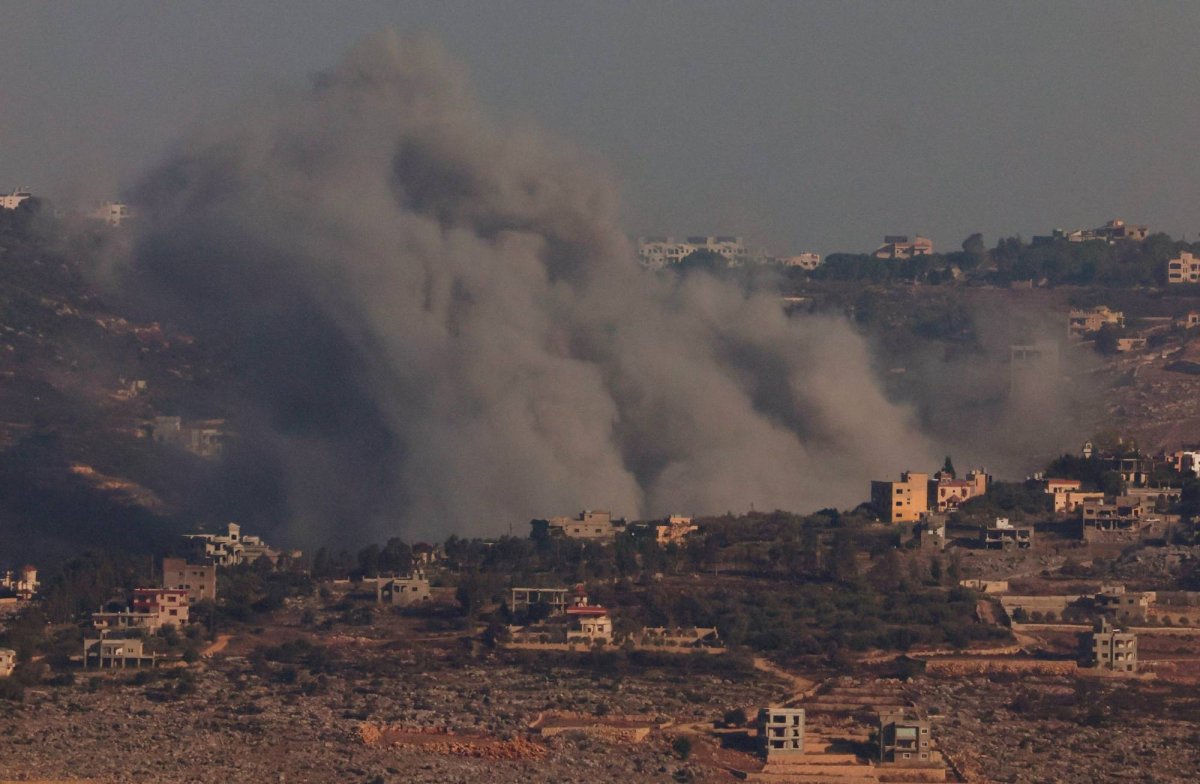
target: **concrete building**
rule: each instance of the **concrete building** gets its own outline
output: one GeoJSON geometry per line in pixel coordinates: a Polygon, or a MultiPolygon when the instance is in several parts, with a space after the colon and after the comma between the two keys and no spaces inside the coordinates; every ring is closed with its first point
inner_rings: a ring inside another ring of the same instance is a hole
{"type": "Polygon", "coordinates": [[[569,633],[568,638],[584,638],[591,642],[598,642],[611,643],[613,636],[613,622],[605,609],[597,607],[602,612],[577,616],[578,630],[569,633]]]}
{"type": "Polygon", "coordinates": [[[93,627],[103,632],[141,630],[151,633],[157,632],[161,624],[158,615],[136,612],[127,608],[119,611],[107,611],[102,609],[91,615],[93,627]]]}
{"type": "Polygon", "coordinates": [[[1128,530],[1137,528],[1146,511],[1141,498],[1129,496],[1121,496],[1114,499],[1111,503],[1102,501],[1090,501],[1082,504],[1081,513],[1084,529],[1091,528],[1102,531],[1128,530]]]}
{"type": "Polygon", "coordinates": [[[16,651],[9,649],[0,649],[0,677],[7,677],[11,675],[15,668],[17,660],[16,651]]]}
{"type": "Polygon", "coordinates": [[[184,535],[195,544],[203,557],[218,566],[227,567],[245,563],[251,564],[264,557],[274,565],[278,565],[279,560],[284,557],[295,560],[303,556],[300,550],[284,552],[267,545],[259,536],[241,534],[240,524],[229,522],[224,533],[220,534],[199,533],[184,535]]]}
{"type": "Polygon", "coordinates": [[[85,639],[83,646],[83,664],[85,669],[92,666],[103,669],[154,666],[156,657],[153,653],[147,654],[144,649],[144,641],[139,638],[112,638],[103,636],[97,639],[85,639]]]}
{"type": "MultiPolygon", "coordinates": [[[[625,529],[624,520],[614,521],[609,510],[584,510],[575,518],[561,517],[553,517],[549,520],[547,533],[551,536],[565,536],[569,538],[598,541],[612,541],[617,533],[625,529]]],[[[542,521],[534,521],[536,532],[537,524],[542,521]]]]}
{"type": "Polygon", "coordinates": [[[948,518],[945,513],[928,513],[915,528],[915,532],[918,542],[919,549],[929,551],[939,552],[944,551],[947,540],[947,524],[948,518]]]}
{"type": "Polygon", "coordinates": [[[873,254],[876,259],[902,260],[924,255],[929,255],[933,253],[933,244],[931,240],[917,235],[911,239],[906,235],[886,235],[883,243],[873,254]]]}
{"type": "Polygon", "coordinates": [[[880,753],[880,762],[886,764],[896,764],[929,762],[931,758],[931,741],[930,724],[927,718],[913,711],[884,713],[880,715],[879,735],[880,753]]]}
{"type": "Polygon", "coordinates": [[[376,583],[377,603],[405,607],[427,602],[431,599],[430,583],[422,570],[417,569],[405,577],[377,578],[376,583]]]}
{"type": "Polygon", "coordinates": [[[1048,478],[1043,481],[1045,481],[1044,491],[1053,497],[1053,507],[1056,512],[1066,511],[1066,496],[1070,493],[1080,491],[1083,483],[1079,480],[1048,478]]]}
{"type": "Polygon", "coordinates": [[[930,476],[926,473],[904,472],[898,482],[886,481],[871,481],[871,503],[884,522],[899,523],[914,523],[919,521],[922,514],[929,510],[928,496],[930,476]]]}
{"type": "Polygon", "coordinates": [[[1148,339],[1144,337],[1122,337],[1117,340],[1116,349],[1118,353],[1125,353],[1146,350],[1148,343],[1148,339]]]}
{"type": "Polygon", "coordinates": [[[1059,229],[1054,230],[1051,239],[1065,240],[1071,242],[1103,241],[1112,244],[1127,241],[1144,241],[1149,235],[1149,226],[1137,224],[1127,224],[1123,219],[1111,219],[1102,226],[1092,229],[1078,229],[1070,231],[1059,229]]]}
{"type": "Polygon", "coordinates": [[[444,551],[440,544],[435,546],[425,542],[418,542],[411,547],[413,562],[423,566],[432,565],[440,561],[444,558],[444,551]]]}
{"type": "Polygon", "coordinates": [[[994,525],[980,527],[980,542],[985,549],[1029,549],[1032,545],[1034,532],[1032,526],[1014,526],[1008,518],[996,518],[994,525]]]}
{"type": "Polygon", "coordinates": [[[145,588],[135,588],[132,605],[133,612],[148,615],[155,619],[152,623],[154,628],[170,625],[182,626],[189,622],[189,591],[185,589],[145,588]]]}
{"type": "Polygon", "coordinates": [[[930,508],[934,511],[941,513],[957,510],[961,504],[971,499],[985,495],[992,479],[983,469],[970,471],[965,479],[959,480],[953,477],[937,475],[929,484],[929,492],[930,508]]]}
{"type": "Polygon", "coordinates": [[[27,190],[18,188],[9,194],[0,194],[0,209],[15,209],[24,201],[32,197],[32,193],[27,190]]]}
{"type": "Polygon", "coordinates": [[[116,202],[107,201],[99,204],[85,213],[86,217],[92,220],[101,221],[113,227],[118,227],[134,216],[127,204],[116,202]]]}
{"type": "Polygon", "coordinates": [[[187,591],[189,605],[206,600],[215,601],[217,592],[216,564],[192,564],[181,558],[164,558],[162,565],[162,588],[187,591]]]}
{"type": "Polygon", "coordinates": [[[31,600],[36,594],[40,586],[37,569],[31,565],[26,565],[15,573],[9,571],[0,576],[0,588],[22,600],[31,600]]]}
{"type": "Polygon", "coordinates": [[[1100,591],[1094,598],[1095,606],[1102,612],[1111,616],[1121,623],[1145,623],[1150,606],[1156,602],[1157,592],[1130,592],[1126,590],[1124,585],[1103,585],[1100,591]]]}
{"type": "Polygon", "coordinates": [[[1069,339],[1083,339],[1108,325],[1123,328],[1125,324],[1124,312],[1112,310],[1106,306],[1098,306],[1089,310],[1085,309],[1073,309],[1069,312],[1067,333],[1069,339]]]}
{"type": "Polygon", "coordinates": [[[1115,629],[1104,617],[1091,635],[1091,662],[1096,668],[1122,672],[1136,672],[1138,667],[1137,642],[1136,634],[1115,629]]]}
{"type": "Polygon", "coordinates": [[[155,442],[184,449],[200,457],[211,458],[219,456],[223,450],[224,434],[222,427],[224,420],[209,420],[201,423],[185,424],[180,416],[157,416],[152,427],[152,437],[155,442]]]}
{"type": "Polygon", "coordinates": [[[552,615],[564,614],[568,605],[568,595],[572,592],[567,588],[543,588],[513,587],[511,591],[509,606],[510,611],[514,613],[527,611],[532,605],[544,604],[549,607],[552,615]]]}
{"type": "Polygon", "coordinates": [[[658,270],[680,262],[689,255],[698,251],[707,251],[720,255],[730,267],[739,265],[748,255],[742,238],[735,236],[716,236],[690,236],[678,241],[675,237],[651,236],[639,237],[637,243],[639,260],[647,269],[658,270]]]}
{"type": "Polygon", "coordinates": [[[821,255],[813,252],[804,252],[797,255],[777,258],[776,262],[782,266],[792,268],[799,268],[807,271],[811,271],[819,267],[822,261],[821,255]]]}
{"type": "Polygon", "coordinates": [[[627,526],[628,530],[636,536],[641,536],[653,537],[660,547],[665,547],[669,545],[683,545],[689,535],[700,529],[694,524],[692,516],[672,515],[666,519],[637,523],[632,523],[627,526]]]}
{"type": "Polygon", "coordinates": [[[760,709],[757,718],[759,752],[767,762],[785,760],[804,754],[805,710],[794,708],[771,707],[760,709]]]}

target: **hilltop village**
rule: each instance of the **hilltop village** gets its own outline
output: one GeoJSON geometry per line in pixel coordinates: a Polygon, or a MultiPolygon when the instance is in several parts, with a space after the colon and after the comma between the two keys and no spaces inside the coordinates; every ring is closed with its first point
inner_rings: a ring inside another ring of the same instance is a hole
{"type": "MultiPolygon", "coordinates": [[[[788,311],[844,314],[887,351],[889,389],[902,397],[926,346],[953,357],[980,342],[968,315],[982,302],[1013,316],[1035,312],[1048,329],[1007,332],[985,398],[965,401],[971,418],[1022,399],[1022,387],[1071,374],[1099,397],[1095,407],[1072,401],[1055,415],[1095,436],[1056,442],[1027,475],[995,475],[981,466],[896,465],[889,476],[860,476],[861,502],[852,508],[624,518],[620,509],[545,509],[545,519],[498,521],[510,536],[298,548],[274,513],[248,519],[225,513],[229,473],[254,473],[243,451],[257,424],[222,410],[220,390],[235,383],[219,351],[173,325],[146,320],[90,289],[81,251],[41,239],[35,196],[22,189],[0,202],[0,294],[5,305],[0,360],[0,779],[207,781],[526,781],[1003,782],[1187,781],[1200,764],[1194,728],[1200,717],[1200,413],[1189,385],[1200,366],[1194,247],[1121,221],[986,247],[976,234],[947,254],[921,236],[887,236],[874,253],[776,256],[749,250],[741,237],[644,238],[638,246],[646,274],[773,275],[788,311]]],[[[123,242],[138,212],[115,202],[52,219],[82,222],[90,242],[123,242]]],[[[929,413],[930,428],[959,426],[944,405],[929,413]]]]}
{"type": "Polygon", "coordinates": [[[1130,443],[1088,443],[1021,482],[1002,482],[981,469],[958,472],[949,456],[938,471],[911,470],[864,485],[865,501],[855,510],[626,521],[603,509],[530,521],[528,536],[410,544],[396,539],[352,553],[278,549],[233,523],[181,537],[151,565],[79,559],[47,584],[32,565],[3,575],[0,644],[0,776],[85,776],[104,781],[154,773],[158,780],[206,780],[203,765],[232,741],[246,751],[235,764],[242,775],[302,778],[304,770],[360,781],[447,781],[487,771],[491,781],[520,781],[534,768],[566,782],[630,776],[646,780],[804,782],[1101,781],[1151,770],[1148,780],[1179,781],[1199,763],[1193,725],[1200,705],[1200,560],[1193,520],[1200,497],[1200,446],[1146,456],[1130,443]],[[185,745],[155,742],[185,722],[197,732],[185,745]]]}

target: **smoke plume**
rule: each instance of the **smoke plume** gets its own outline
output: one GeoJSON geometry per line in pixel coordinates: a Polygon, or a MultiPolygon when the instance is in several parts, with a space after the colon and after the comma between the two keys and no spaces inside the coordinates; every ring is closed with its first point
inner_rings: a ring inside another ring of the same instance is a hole
{"type": "Polygon", "coordinates": [[[630,516],[856,504],[865,497],[867,479],[936,462],[906,409],[888,402],[872,374],[866,345],[843,320],[819,317],[786,318],[775,295],[743,289],[705,274],[659,277],[640,270],[618,224],[615,191],[588,162],[535,134],[499,129],[478,111],[461,70],[434,43],[386,35],[363,44],[305,88],[271,97],[233,123],[200,132],[146,178],[138,193],[146,224],[125,280],[162,314],[224,348],[225,361],[240,381],[236,420],[242,446],[255,454],[228,492],[277,498],[297,540],[499,533],[530,519],[595,507],[630,516]]]}

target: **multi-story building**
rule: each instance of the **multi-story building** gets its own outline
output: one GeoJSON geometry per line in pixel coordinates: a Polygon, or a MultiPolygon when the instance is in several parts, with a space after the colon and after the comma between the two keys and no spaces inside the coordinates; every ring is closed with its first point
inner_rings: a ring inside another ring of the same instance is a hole
{"type": "Polygon", "coordinates": [[[740,264],[748,255],[742,238],[734,236],[690,236],[681,241],[673,237],[648,236],[638,238],[638,254],[641,262],[646,268],[658,270],[677,263],[696,251],[708,251],[721,256],[731,267],[740,264]]]}
{"type": "Polygon", "coordinates": [[[1079,480],[1048,478],[1044,480],[1045,486],[1044,491],[1053,497],[1053,505],[1054,511],[1059,512],[1066,510],[1066,497],[1073,492],[1078,492],[1081,488],[1083,483],[1079,480]]]}
{"type": "Polygon", "coordinates": [[[928,474],[908,471],[901,474],[900,481],[871,481],[871,502],[882,521],[894,523],[917,522],[929,508],[928,498],[930,478],[928,474]]]}
{"type": "Polygon", "coordinates": [[[757,718],[759,752],[767,762],[785,760],[804,754],[805,710],[796,708],[769,707],[760,709],[757,718]]]}
{"type": "Polygon", "coordinates": [[[156,627],[171,625],[183,626],[189,621],[189,591],[185,589],[147,588],[134,588],[132,607],[134,612],[151,616],[155,619],[151,624],[156,627]]]}
{"type": "Polygon", "coordinates": [[[216,599],[217,591],[216,564],[192,564],[181,558],[164,558],[162,566],[162,588],[187,591],[189,604],[194,604],[201,601],[216,599]]]}
{"type": "Polygon", "coordinates": [[[533,605],[544,604],[548,606],[552,615],[564,614],[568,603],[568,595],[572,592],[567,588],[545,588],[515,587],[511,590],[511,596],[509,606],[510,611],[514,613],[526,611],[533,605]]]}
{"type": "Polygon", "coordinates": [[[6,572],[0,575],[0,588],[23,600],[30,600],[37,592],[40,585],[36,567],[27,564],[16,573],[6,572]]]}
{"type": "Polygon", "coordinates": [[[1014,526],[1008,518],[996,518],[994,525],[980,527],[980,542],[985,549],[1027,549],[1032,547],[1034,529],[1030,526],[1014,526]]]}
{"type": "Polygon", "coordinates": [[[930,508],[939,513],[954,511],[967,500],[985,495],[990,483],[990,477],[984,470],[972,470],[962,481],[950,476],[943,476],[939,473],[936,478],[929,483],[929,497],[931,504],[930,508]]]}
{"type": "Polygon", "coordinates": [[[144,649],[144,641],[139,638],[103,637],[99,638],[85,639],[83,649],[83,665],[85,669],[92,665],[103,669],[154,666],[156,656],[152,653],[147,654],[144,649]]]}
{"type": "Polygon", "coordinates": [[[1111,503],[1091,501],[1083,503],[1081,514],[1085,530],[1091,528],[1101,531],[1127,530],[1137,527],[1142,519],[1146,510],[1141,498],[1130,496],[1118,496],[1111,503]]]}
{"type": "Polygon", "coordinates": [[[883,243],[873,254],[876,259],[899,260],[909,259],[918,256],[929,255],[933,253],[933,244],[931,240],[917,235],[911,239],[906,235],[886,235],[883,243]]]}
{"type": "Polygon", "coordinates": [[[1097,668],[1123,672],[1136,672],[1138,667],[1137,640],[1135,633],[1118,630],[1110,624],[1107,618],[1102,618],[1091,636],[1091,663],[1097,668]]]}
{"type": "Polygon", "coordinates": [[[880,762],[891,764],[918,763],[931,761],[931,741],[930,724],[928,719],[914,711],[901,711],[881,714],[879,730],[880,762]]]}
{"type": "Polygon", "coordinates": [[[1131,622],[1145,623],[1151,605],[1155,603],[1158,594],[1154,591],[1144,592],[1131,592],[1126,590],[1124,585],[1103,585],[1100,591],[1094,598],[1094,603],[1100,611],[1113,616],[1116,620],[1124,623],[1131,622]]]}
{"type": "Polygon", "coordinates": [[[538,536],[541,531],[550,536],[564,536],[570,538],[597,541],[612,541],[618,533],[626,529],[624,520],[613,521],[610,511],[605,510],[583,510],[575,519],[562,516],[553,517],[546,521],[532,521],[533,530],[532,535],[538,536]]]}
{"type": "Polygon", "coordinates": [[[11,675],[15,668],[17,659],[15,651],[10,649],[0,649],[0,677],[7,677],[11,675]]]}
{"type": "Polygon", "coordinates": [[[403,577],[376,578],[377,603],[398,606],[410,606],[428,601],[431,597],[430,583],[423,571],[418,569],[403,577]]]}
{"type": "Polygon", "coordinates": [[[1072,309],[1069,314],[1067,334],[1069,339],[1081,339],[1100,330],[1105,326],[1110,325],[1120,328],[1125,326],[1125,318],[1123,312],[1112,310],[1106,306],[1098,306],[1089,310],[1083,309],[1072,309]]]}
{"type": "Polygon", "coordinates": [[[258,536],[242,534],[239,523],[227,523],[225,534],[211,534],[201,533],[184,535],[196,545],[203,556],[218,566],[226,567],[247,563],[253,563],[264,557],[276,565],[283,556],[297,561],[303,554],[298,550],[283,552],[268,545],[258,536]]]}
{"type": "Polygon", "coordinates": [[[8,194],[0,194],[0,209],[15,209],[24,201],[32,197],[32,195],[28,190],[19,188],[8,194]]]}

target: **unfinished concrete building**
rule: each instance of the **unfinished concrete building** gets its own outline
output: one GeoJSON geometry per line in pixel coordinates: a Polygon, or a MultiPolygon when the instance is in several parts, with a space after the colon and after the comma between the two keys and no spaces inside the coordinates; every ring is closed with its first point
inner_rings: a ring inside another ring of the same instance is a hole
{"type": "Polygon", "coordinates": [[[1008,518],[996,518],[994,525],[980,527],[980,542],[985,549],[1028,549],[1032,547],[1033,539],[1033,526],[1014,526],[1008,518]]]}
{"type": "Polygon", "coordinates": [[[918,763],[931,761],[931,741],[930,724],[927,718],[914,711],[881,713],[879,729],[880,762],[886,764],[918,763]]]}
{"type": "Polygon", "coordinates": [[[376,578],[376,597],[377,603],[404,607],[419,604],[430,600],[431,596],[430,583],[422,570],[415,570],[410,574],[404,577],[376,578]]]}
{"type": "Polygon", "coordinates": [[[1107,618],[1102,618],[1091,637],[1091,662],[1096,668],[1120,672],[1136,672],[1138,667],[1137,643],[1136,634],[1126,631],[1120,631],[1110,624],[1107,618]]]}
{"type": "Polygon", "coordinates": [[[15,668],[16,664],[16,651],[9,649],[0,649],[0,677],[7,677],[11,675],[15,668]]]}
{"type": "Polygon", "coordinates": [[[805,710],[801,709],[771,707],[760,710],[757,718],[759,751],[768,762],[790,759],[804,753],[805,710]]]}
{"type": "Polygon", "coordinates": [[[564,614],[568,605],[568,595],[571,591],[567,588],[543,588],[513,587],[511,591],[509,608],[512,613],[525,612],[533,605],[544,604],[550,607],[550,615],[557,615],[564,614]]]}

